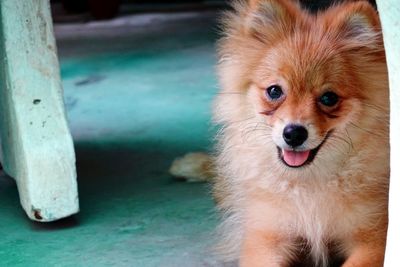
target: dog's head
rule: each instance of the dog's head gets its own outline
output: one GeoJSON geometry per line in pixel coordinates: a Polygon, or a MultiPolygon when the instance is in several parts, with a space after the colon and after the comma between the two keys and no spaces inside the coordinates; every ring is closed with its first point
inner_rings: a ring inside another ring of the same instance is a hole
{"type": "Polygon", "coordinates": [[[220,56],[219,73],[222,91],[218,98],[215,115],[218,121],[232,128],[236,127],[257,137],[258,145],[266,147],[266,151],[275,150],[279,162],[291,168],[307,167],[319,158],[323,162],[322,155],[331,162],[339,162],[345,153],[362,143],[364,136],[370,132],[380,133],[378,129],[373,129],[377,121],[382,120],[382,128],[386,128],[387,116],[387,77],[383,45],[380,29],[379,19],[373,7],[366,1],[349,2],[334,6],[323,13],[311,14],[292,1],[284,0],[259,0],[246,3],[237,3],[234,11],[227,14],[224,21],[225,34],[220,43],[220,56]]]}

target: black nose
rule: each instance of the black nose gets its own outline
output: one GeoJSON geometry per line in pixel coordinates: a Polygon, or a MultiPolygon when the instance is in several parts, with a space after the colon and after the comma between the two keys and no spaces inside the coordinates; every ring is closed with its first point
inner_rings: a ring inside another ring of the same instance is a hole
{"type": "Polygon", "coordinates": [[[296,147],[301,145],[306,141],[308,137],[308,133],[306,128],[300,125],[290,124],[285,127],[283,131],[283,137],[286,143],[292,147],[296,147]]]}

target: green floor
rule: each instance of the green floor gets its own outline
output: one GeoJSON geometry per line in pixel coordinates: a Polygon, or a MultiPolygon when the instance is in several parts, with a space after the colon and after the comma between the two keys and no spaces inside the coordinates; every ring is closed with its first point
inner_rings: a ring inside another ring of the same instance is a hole
{"type": "Polygon", "coordinates": [[[217,221],[208,186],[204,184],[192,184],[176,181],[168,175],[168,167],[174,158],[189,151],[204,150],[211,148],[212,131],[210,121],[210,105],[217,88],[214,73],[216,28],[214,11],[201,14],[188,13],[120,18],[107,23],[73,24],[56,26],[61,67],[67,110],[76,149],[81,212],[72,218],[51,224],[33,223],[27,219],[20,207],[15,182],[4,175],[0,177],[0,266],[220,266],[211,254],[213,231],[217,221]]]}

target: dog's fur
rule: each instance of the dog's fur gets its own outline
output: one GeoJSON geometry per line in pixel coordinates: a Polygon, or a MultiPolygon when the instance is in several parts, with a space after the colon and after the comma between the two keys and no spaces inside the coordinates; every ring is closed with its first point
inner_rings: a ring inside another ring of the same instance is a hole
{"type": "Polygon", "coordinates": [[[217,174],[213,190],[224,219],[220,228],[223,236],[220,248],[228,260],[239,260],[241,266],[256,267],[289,266],[306,248],[317,266],[328,266],[329,251],[333,249],[345,258],[344,267],[379,267],[383,265],[387,223],[387,200],[389,179],[388,96],[387,72],[379,19],[373,7],[365,1],[353,1],[335,5],[324,12],[311,14],[301,9],[298,4],[288,0],[254,0],[247,2],[235,2],[233,10],[228,12],[223,19],[224,36],[220,42],[218,71],[221,89],[215,103],[214,118],[223,127],[218,137],[217,174]],[[282,128],[292,121],[306,126],[309,136],[305,145],[309,149],[315,148],[326,139],[311,163],[299,168],[286,166],[279,157],[277,147],[282,146],[282,128]],[[327,90],[333,91],[340,96],[339,104],[333,109],[322,108],[317,99],[327,90]],[[265,94],[266,88],[274,84],[280,84],[286,96],[282,101],[270,101],[265,94]]]}

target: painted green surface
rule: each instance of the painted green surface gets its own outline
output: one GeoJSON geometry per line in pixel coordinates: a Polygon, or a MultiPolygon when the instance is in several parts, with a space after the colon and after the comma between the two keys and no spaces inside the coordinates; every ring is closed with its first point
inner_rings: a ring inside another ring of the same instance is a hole
{"type": "Polygon", "coordinates": [[[126,31],[122,29],[81,35],[77,37],[68,30],[56,28],[67,110],[76,150],[81,212],[74,218],[50,224],[39,224],[28,221],[19,207],[16,187],[13,181],[6,177],[0,177],[0,266],[218,266],[210,252],[214,230],[217,220],[207,184],[192,184],[176,181],[168,175],[167,170],[175,157],[189,151],[206,149],[210,147],[212,135],[210,128],[210,110],[211,100],[216,90],[214,70],[215,59],[214,55],[215,27],[214,14],[206,14],[138,27],[131,26],[126,31]]]}

